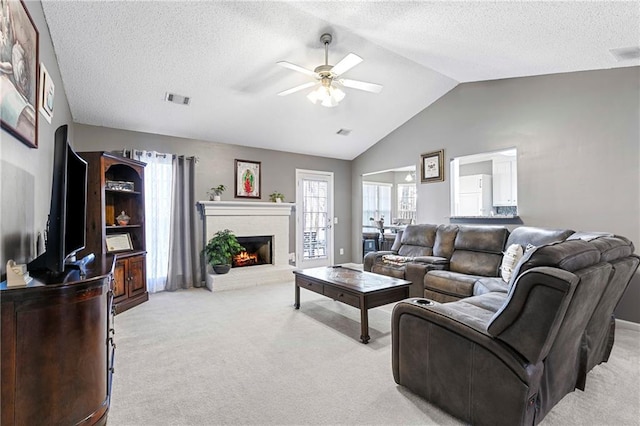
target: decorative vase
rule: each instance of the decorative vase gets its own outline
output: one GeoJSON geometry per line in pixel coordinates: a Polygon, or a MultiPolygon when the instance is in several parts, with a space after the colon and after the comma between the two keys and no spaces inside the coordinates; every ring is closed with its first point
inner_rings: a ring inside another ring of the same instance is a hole
{"type": "Polygon", "coordinates": [[[221,264],[219,265],[212,265],[212,268],[216,274],[224,274],[228,273],[231,268],[231,265],[229,264],[221,264]]]}
{"type": "Polygon", "coordinates": [[[120,215],[116,217],[116,220],[119,226],[124,226],[128,225],[130,218],[125,212],[126,211],[122,211],[120,215]]]}
{"type": "Polygon", "coordinates": [[[213,197],[213,201],[219,201],[221,200],[221,196],[219,195],[214,195],[213,197]]]}

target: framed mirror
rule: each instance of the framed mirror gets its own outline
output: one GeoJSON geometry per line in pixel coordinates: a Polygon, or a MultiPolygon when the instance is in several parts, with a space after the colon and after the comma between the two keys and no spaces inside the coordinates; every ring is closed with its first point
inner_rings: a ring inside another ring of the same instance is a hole
{"type": "Polygon", "coordinates": [[[477,154],[453,158],[450,163],[451,183],[451,217],[483,217],[512,218],[518,216],[517,165],[517,148],[511,148],[504,150],[477,154]]]}

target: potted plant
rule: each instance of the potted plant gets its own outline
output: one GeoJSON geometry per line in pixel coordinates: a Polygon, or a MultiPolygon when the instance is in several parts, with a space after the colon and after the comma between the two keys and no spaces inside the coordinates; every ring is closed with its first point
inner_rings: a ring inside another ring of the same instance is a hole
{"type": "Polygon", "coordinates": [[[216,187],[212,187],[208,193],[209,196],[211,201],[220,201],[221,195],[226,189],[226,185],[221,184],[216,187]]]}
{"type": "Polygon", "coordinates": [[[273,191],[269,196],[270,201],[273,202],[279,203],[284,202],[285,197],[283,194],[276,191],[273,191]]]}
{"type": "Polygon", "coordinates": [[[240,245],[234,233],[228,229],[224,229],[215,233],[204,248],[204,253],[207,259],[207,263],[211,265],[214,271],[218,274],[224,274],[230,271],[233,256],[246,249],[240,245]]]}

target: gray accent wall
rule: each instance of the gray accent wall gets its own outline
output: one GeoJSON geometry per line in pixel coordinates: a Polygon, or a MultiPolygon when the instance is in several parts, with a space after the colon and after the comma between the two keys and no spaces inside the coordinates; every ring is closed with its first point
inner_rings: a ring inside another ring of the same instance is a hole
{"type": "MultiPolygon", "coordinates": [[[[420,153],[445,149],[445,181],[440,183],[418,184],[418,223],[449,223],[449,161],[453,157],[516,147],[518,152],[518,210],[524,225],[579,230],[612,232],[630,238],[638,248],[640,242],[640,67],[622,68],[460,84],[432,105],[415,116],[353,161],[353,230],[359,229],[361,202],[360,180],[363,173],[403,166],[412,161],[419,167],[420,153]]],[[[636,308],[640,295],[640,273],[637,273],[616,311],[618,318],[640,323],[640,311],[636,308]]],[[[354,259],[360,256],[360,246],[354,243],[354,259]]],[[[354,230],[354,242],[360,237],[354,230]]]]}
{"type": "MultiPolygon", "coordinates": [[[[338,220],[338,224],[334,225],[335,240],[334,263],[350,262],[352,249],[351,244],[351,161],[333,159],[220,143],[211,142],[79,124],[76,124],[75,135],[76,145],[79,151],[121,151],[126,148],[130,149],[151,150],[164,153],[199,157],[196,169],[196,197],[201,200],[208,200],[207,190],[222,183],[228,188],[220,199],[232,201],[255,201],[251,199],[234,199],[234,160],[238,159],[261,162],[262,186],[262,197],[259,201],[269,201],[269,194],[275,191],[284,193],[286,202],[295,202],[295,169],[301,169],[334,172],[334,213],[338,220]],[[344,248],[344,254],[340,256],[340,248],[344,248]]],[[[289,252],[295,252],[295,221],[292,214],[290,233],[289,252]]]]}
{"type": "Polygon", "coordinates": [[[4,280],[7,259],[12,259],[20,263],[26,263],[36,257],[36,237],[38,233],[42,234],[46,226],[50,203],[53,165],[54,132],[61,125],[66,124],[70,125],[70,139],[73,145],[73,123],[57,61],[40,2],[24,2],[39,32],[39,62],[44,64],[55,85],[54,112],[51,125],[38,113],[38,149],[29,147],[4,130],[0,131],[0,272],[4,280]]]}

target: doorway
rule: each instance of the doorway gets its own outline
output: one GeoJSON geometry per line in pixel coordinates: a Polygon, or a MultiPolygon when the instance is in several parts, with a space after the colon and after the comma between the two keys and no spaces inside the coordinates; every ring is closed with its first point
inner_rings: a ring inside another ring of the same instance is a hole
{"type": "Polygon", "coordinates": [[[334,184],[332,172],[305,170],[296,169],[296,266],[302,269],[332,265],[334,257],[333,210],[333,192],[334,184]]]}

